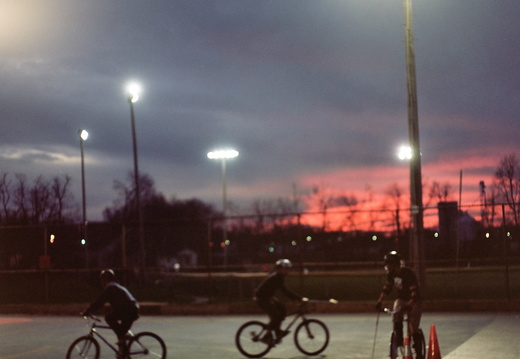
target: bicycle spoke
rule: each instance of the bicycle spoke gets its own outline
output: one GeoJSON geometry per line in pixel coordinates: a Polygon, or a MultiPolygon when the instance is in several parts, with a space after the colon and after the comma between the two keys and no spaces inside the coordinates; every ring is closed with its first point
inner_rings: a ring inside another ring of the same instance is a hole
{"type": "Polygon", "coordinates": [[[237,347],[242,354],[248,357],[253,358],[261,357],[269,351],[272,346],[273,340],[272,338],[264,338],[266,333],[265,328],[265,324],[257,321],[252,321],[241,326],[237,332],[235,339],[237,347]]]}
{"type": "Polygon", "coordinates": [[[316,355],[322,352],[327,347],[329,340],[329,335],[328,330],[324,323],[315,319],[310,319],[300,323],[295,332],[295,343],[298,349],[303,353],[309,355],[316,355]]]}
{"type": "Polygon", "coordinates": [[[136,335],[130,342],[128,348],[128,353],[130,357],[135,358],[158,358],[162,359],[166,358],[166,348],[164,343],[160,337],[153,333],[148,332],[144,332],[136,335]]]}
{"type": "Polygon", "coordinates": [[[67,359],[95,359],[99,358],[99,345],[92,337],[84,336],[86,337],[81,337],[75,340],[71,345],[68,350],[67,355],[67,359]]]}

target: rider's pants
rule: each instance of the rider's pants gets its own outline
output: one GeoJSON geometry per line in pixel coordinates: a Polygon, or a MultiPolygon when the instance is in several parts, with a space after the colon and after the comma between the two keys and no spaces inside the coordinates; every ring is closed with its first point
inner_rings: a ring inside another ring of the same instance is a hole
{"type": "Polygon", "coordinates": [[[267,299],[257,299],[257,303],[259,307],[266,311],[270,318],[269,329],[278,331],[282,322],[285,318],[286,314],[286,309],[284,305],[275,298],[271,298],[267,299]]]}
{"type": "Polygon", "coordinates": [[[419,327],[422,313],[422,307],[420,302],[415,304],[410,308],[405,311],[396,309],[402,308],[401,309],[405,308],[407,302],[401,299],[397,299],[394,303],[394,310],[398,310],[393,314],[393,325],[399,339],[403,339],[403,326],[404,314],[407,313],[408,320],[408,324],[410,329],[410,334],[413,339],[414,333],[418,332],[419,327]]]}

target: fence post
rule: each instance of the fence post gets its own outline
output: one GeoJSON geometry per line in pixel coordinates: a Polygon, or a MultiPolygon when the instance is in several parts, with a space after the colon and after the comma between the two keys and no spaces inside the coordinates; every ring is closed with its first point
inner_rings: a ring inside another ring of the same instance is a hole
{"type": "Polygon", "coordinates": [[[503,243],[503,252],[505,267],[505,275],[507,299],[509,305],[511,300],[510,289],[509,269],[508,258],[508,249],[509,245],[506,227],[505,214],[505,204],[502,204],[502,221],[503,243]]]}
{"type": "MultiPolygon", "coordinates": [[[[45,296],[45,303],[48,304],[49,302],[49,287],[48,268],[43,268],[44,272],[44,276],[45,296]]],[[[48,252],[47,247],[48,246],[47,241],[48,236],[47,231],[47,227],[44,227],[44,256],[46,257],[48,256],[48,252]]]]}
{"type": "Polygon", "coordinates": [[[207,231],[208,245],[208,263],[207,267],[208,277],[208,298],[209,302],[212,302],[212,284],[213,286],[212,279],[212,249],[213,245],[212,240],[212,223],[211,219],[208,219],[207,231]]]}

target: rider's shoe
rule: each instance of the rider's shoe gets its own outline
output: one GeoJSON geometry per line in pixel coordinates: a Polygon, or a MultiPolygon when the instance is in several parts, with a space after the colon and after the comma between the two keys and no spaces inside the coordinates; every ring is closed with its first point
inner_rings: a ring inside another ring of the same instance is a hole
{"type": "Polygon", "coordinates": [[[271,346],[274,346],[274,341],[273,337],[271,333],[266,333],[260,340],[261,342],[271,346]]]}
{"type": "Polygon", "coordinates": [[[128,359],[129,357],[126,342],[126,337],[125,335],[125,339],[122,339],[117,342],[118,349],[116,353],[116,358],[119,359],[128,359]]]}

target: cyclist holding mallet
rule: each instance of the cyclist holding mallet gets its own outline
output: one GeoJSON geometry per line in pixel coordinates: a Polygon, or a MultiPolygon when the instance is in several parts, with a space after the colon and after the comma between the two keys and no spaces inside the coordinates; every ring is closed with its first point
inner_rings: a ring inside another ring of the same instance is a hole
{"type": "Polygon", "coordinates": [[[272,331],[274,331],[276,335],[276,342],[278,342],[288,333],[280,329],[282,323],[286,316],[287,311],[285,305],[278,300],[273,294],[279,290],[291,300],[308,301],[308,298],[303,297],[287,288],[285,285],[285,279],[292,265],[291,261],[288,259],[280,259],[275,264],[275,270],[259,285],[255,291],[255,299],[259,307],[263,309],[269,315],[270,321],[267,334],[262,340],[267,341],[271,340],[272,336],[272,331]]]}
{"type": "MultiPolygon", "coordinates": [[[[408,321],[411,331],[412,340],[415,346],[420,344],[419,329],[422,312],[420,288],[414,271],[410,268],[403,265],[402,259],[396,251],[392,251],[384,256],[385,271],[387,272],[387,278],[376,305],[377,310],[382,310],[382,302],[391,292],[394,287],[397,289],[397,298],[394,303],[393,328],[397,335],[397,341],[399,346],[403,346],[403,325],[404,313],[408,313],[408,321]]],[[[420,348],[415,348],[418,353],[420,348]]]]}

